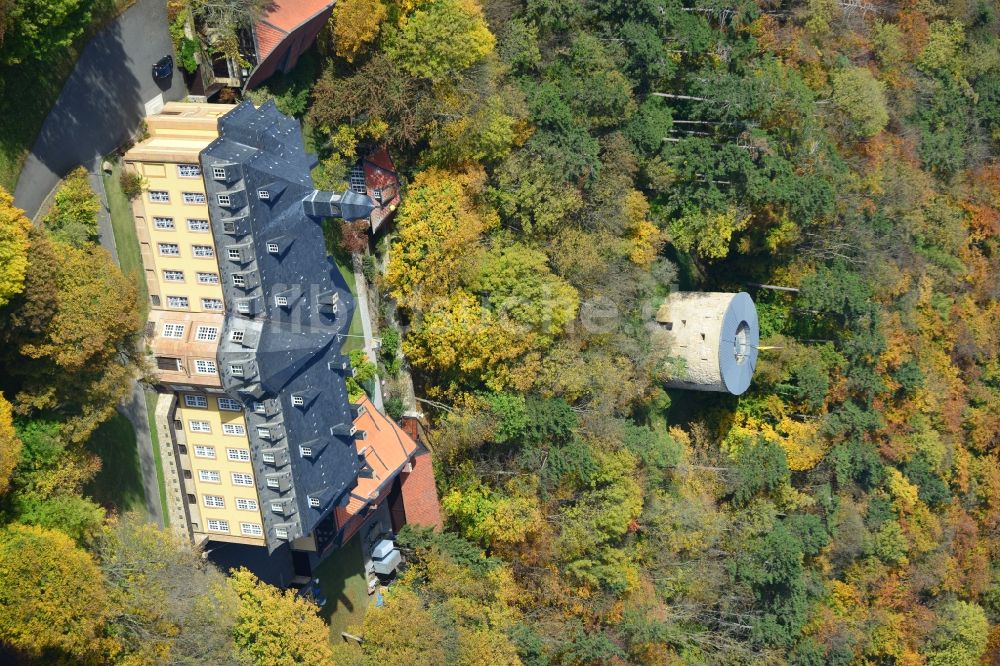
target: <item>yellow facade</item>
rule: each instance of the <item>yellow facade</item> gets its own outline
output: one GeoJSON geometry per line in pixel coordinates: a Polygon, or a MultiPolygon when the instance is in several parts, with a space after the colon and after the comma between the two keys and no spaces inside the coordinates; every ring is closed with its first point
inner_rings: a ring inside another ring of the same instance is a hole
{"type": "Polygon", "coordinates": [[[263,527],[242,406],[222,392],[216,365],[216,354],[224,317],[223,291],[220,285],[216,245],[211,230],[198,158],[200,151],[217,137],[217,118],[233,108],[229,105],[171,102],[158,114],[147,119],[148,136],[125,154],[126,168],[143,176],[143,193],[132,205],[150,299],[147,339],[161,389],[176,395],[174,410],[157,415],[159,431],[170,433],[177,467],[181,473],[171,492],[186,501],[190,533],[196,543],[208,539],[264,546],[263,527]]]}
{"type": "Polygon", "coordinates": [[[224,394],[193,392],[177,393],[177,405],[174,419],[184,431],[185,446],[192,478],[185,481],[189,504],[197,504],[198,521],[192,520],[191,530],[195,535],[217,540],[264,544],[263,525],[258,500],[244,418],[241,405],[224,394]]]}

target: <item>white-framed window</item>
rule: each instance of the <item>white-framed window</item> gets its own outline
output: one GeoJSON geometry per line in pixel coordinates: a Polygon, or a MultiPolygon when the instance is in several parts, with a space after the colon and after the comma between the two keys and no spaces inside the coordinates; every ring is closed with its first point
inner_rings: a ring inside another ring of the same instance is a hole
{"type": "Polygon", "coordinates": [[[184,275],[183,271],[171,270],[164,270],[163,275],[164,281],[171,282],[184,282],[184,275]]]}
{"type": "MultiPolygon", "coordinates": [[[[267,487],[273,489],[278,489],[280,485],[278,479],[274,478],[267,478],[266,483],[267,487]]],[[[272,510],[274,510],[274,505],[272,505],[272,510]]],[[[278,508],[279,512],[282,509],[278,508]]],[[[276,505],[280,507],[281,505],[276,505]]]]}
{"type": "Polygon", "coordinates": [[[288,539],[288,533],[286,528],[275,528],[275,534],[276,538],[284,539],[288,539]]]}
{"type": "Polygon", "coordinates": [[[222,496],[205,494],[203,497],[203,502],[206,507],[215,508],[224,508],[225,506],[224,497],[222,496]]]}
{"type": "Polygon", "coordinates": [[[228,259],[235,261],[239,261],[241,257],[239,248],[229,248],[227,252],[228,259]]]}
{"type": "Polygon", "coordinates": [[[221,479],[219,471],[203,470],[199,470],[199,480],[203,482],[214,483],[220,483],[221,479]]]}
{"type": "Polygon", "coordinates": [[[241,330],[231,330],[230,341],[237,343],[242,343],[244,339],[245,332],[241,330]]]}
{"type": "Polygon", "coordinates": [[[217,373],[217,368],[214,361],[203,359],[195,360],[195,370],[196,374],[208,375],[217,373]]]}
{"type": "Polygon", "coordinates": [[[237,311],[240,313],[246,314],[250,312],[250,303],[247,301],[238,301],[237,304],[237,311]]]}
{"type": "Polygon", "coordinates": [[[189,302],[187,297],[173,296],[167,296],[167,303],[168,307],[172,308],[185,309],[189,307],[189,302]]]}
{"type": "Polygon", "coordinates": [[[155,229],[160,230],[174,230],[175,226],[174,219],[171,217],[153,217],[155,229]]]}
{"type": "Polygon", "coordinates": [[[270,438],[270,430],[265,427],[257,427],[256,432],[258,437],[268,439],[270,438]]]}
{"type": "Polygon", "coordinates": [[[266,190],[261,189],[257,191],[257,195],[260,200],[269,200],[270,196],[269,192],[266,190]]]}
{"type": "Polygon", "coordinates": [[[202,307],[204,310],[217,311],[223,311],[223,302],[221,299],[211,298],[202,298],[202,307]]]}
{"type": "Polygon", "coordinates": [[[225,168],[221,167],[213,167],[212,170],[214,179],[219,179],[221,180],[226,178],[226,172],[225,168]]]}
{"type": "Polygon", "coordinates": [[[250,486],[254,485],[253,478],[251,474],[247,474],[243,473],[233,472],[231,475],[233,485],[244,486],[250,486]]]}
{"type": "Polygon", "coordinates": [[[223,430],[224,434],[234,436],[245,436],[246,432],[244,426],[240,424],[223,424],[223,430]]]}
{"type": "Polygon", "coordinates": [[[175,243],[158,243],[158,251],[161,256],[179,256],[180,254],[179,245],[175,243]]]}
{"type": "Polygon", "coordinates": [[[244,287],[246,284],[246,280],[244,274],[238,274],[234,273],[232,276],[234,286],[240,287],[244,287]]]}
{"type": "Polygon", "coordinates": [[[217,197],[218,203],[220,206],[229,207],[231,204],[231,200],[230,195],[226,194],[218,194],[217,197]]]}
{"type": "Polygon", "coordinates": [[[186,178],[201,177],[201,170],[199,166],[194,164],[178,164],[177,167],[178,176],[186,178]]]}
{"type": "Polygon", "coordinates": [[[210,231],[210,225],[208,219],[187,219],[187,227],[189,231],[196,232],[206,232],[210,231]]]}
{"type": "Polygon", "coordinates": [[[262,453],[262,458],[263,462],[271,464],[275,463],[275,458],[274,454],[269,452],[264,452],[266,453],[262,453]]]}
{"type": "Polygon", "coordinates": [[[183,202],[186,204],[202,204],[206,203],[206,199],[205,194],[198,192],[183,192],[183,202]]]}
{"type": "Polygon", "coordinates": [[[219,397],[217,400],[219,409],[225,411],[241,411],[242,407],[240,402],[234,399],[230,398],[219,397]]]}
{"type": "Polygon", "coordinates": [[[169,203],[170,199],[168,191],[149,190],[148,195],[150,202],[159,203],[169,203]]]}
{"type": "Polygon", "coordinates": [[[202,325],[197,328],[196,335],[196,340],[209,342],[217,339],[219,330],[218,327],[212,326],[206,326],[202,325]]]}
{"type": "Polygon", "coordinates": [[[259,511],[257,499],[239,498],[235,499],[236,505],[237,510],[253,511],[259,511]]]}
{"type": "Polygon", "coordinates": [[[315,508],[319,508],[320,506],[320,502],[319,498],[313,497],[309,497],[308,499],[308,503],[310,507],[315,508]]]}
{"type": "Polygon", "coordinates": [[[215,519],[207,519],[207,526],[210,531],[229,533],[229,524],[227,520],[215,519]]]}
{"type": "Polygon", "coordinates": [[[260,414],[264,414],[266,411],[266,405],[262,402],[254,402],[253,412],[260,414]]]}
{"type": "Polygon", "coordinates": [[[227,456],[228,460],[236,462],[250,462],[250,451],[246,449],[227,448],[227,456]]]}
{"type": "Polygon", "coordinates": [[[275,502],[270,504],[270,508],[272,512],[279,513],[283,513],[284,509],[283,504],[275,502]]]}
{"type": "Polygon", "coordinates": [[[210,422],[202,420],[189,420],[189,430],[192,432],[207,433],[211,433],[211,429],[210,422]]]}
{"type": "Polygon", "coordinates": [[[268,253],[275,254],[279,253],[279,247],[277,243],[267,243],[266,248],[268,253]]]}
{"type": "Polygon", "coordinates": [[[195,395],[189,394],[184,396],[185,404],[187,407],[198,408],[207,408],[208,404],[207,397],[203,395],[195,395]]]}
{"type": "Polygon", "coordinates": [[[300,455],[303,457],[311,457],[313,453],[312,448],[308,447],[300,446],[300,455]]]}
{"type": "Polygon", "coordinates": [[[286,297],[284,296],[275,296],[275,304],[278,306],[287,306],[288,302],[286,297]]]}
{"type": "Polygon", "coordinates": [[[242,365],[235,364],[237,365],[230,365],[230,372],[233,376],[240,377],[244,377],[244,369],[242,365]]]}
{"type": "Polygon", "coordinates": [[[214,247],[207,245],[192,245],[193,256],[197,258],[209,258],[214,257],[214,247]]]}
{"type": "Polygon", "coordinates": [[[203,445],[195,445],[193,448],[195,457],[211,459],[215,459],[216,457],[215,447],[203,445]]]}
{"type": "Polygon", "coordinates": [[[263,531],[261,525],[256,523],[241,522],[240,525],[241,534],[248,536],[263,536],[263,531]]]}
{"type": "Polygon", "coordinates": [[[217,273],[207,272],[197,272],[197,282],[200,284],[219,284],[219,277],[217,273]]]}
{"type": "Polygon", "coordinates": [[[162,337],[167,338],[174,338],[178,339],[183,338],[185,327],[183,324],[164,323],[162,331],[162,337]]]}

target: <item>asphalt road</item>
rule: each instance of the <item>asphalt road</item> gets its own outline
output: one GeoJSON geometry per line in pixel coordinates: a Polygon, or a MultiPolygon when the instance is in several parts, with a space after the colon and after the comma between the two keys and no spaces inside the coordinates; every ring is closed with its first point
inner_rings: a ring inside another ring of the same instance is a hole
{"type": "Polygon", "coordinates": [[[15,203],[32,218],[61,177],[78,165],[90,166],[123,143],[134,133],[145,114],[145,103],[162,94],[165,101],[182,99],[186,94],[182,76],[176,70],[171,80],[153,81],[151,74],[152,64],[164,55],[173,52],[168,30],[164,0],[138,0],[135,5],[120,16],[86,46],[48,117],[25,163],[15,189],[15,203]]]}

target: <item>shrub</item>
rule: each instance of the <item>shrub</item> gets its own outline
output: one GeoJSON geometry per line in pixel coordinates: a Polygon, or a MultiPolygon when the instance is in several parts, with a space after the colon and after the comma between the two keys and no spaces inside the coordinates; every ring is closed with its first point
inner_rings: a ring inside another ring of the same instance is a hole
{"type": "Polygon", "coordinates": [[[127,198],[131,201],[140,196],[145,185],[144,180],[141,175],[133,171],[127,170],[122,170],[119,180],[121,189],[127,198]]]}
{"type": "Polygon", "coordinates": [[[405,411],[405,407],[403,401],[397,397],[390,397],[385,402],[385,407],[386,413],[392,420],[399,420],[403,415],[405,411]]]}

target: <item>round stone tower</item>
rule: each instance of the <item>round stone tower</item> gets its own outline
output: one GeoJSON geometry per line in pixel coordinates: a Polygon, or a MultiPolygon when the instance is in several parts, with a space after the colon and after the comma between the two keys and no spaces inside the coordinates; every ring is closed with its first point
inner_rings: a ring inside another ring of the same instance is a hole
{"type": "Polygon", "coordinates": [[[705,391],[727,392],[736,395],[742,394],[749,386],[757,360],[759,339],[759,327],[756,309],[752,299],[747,293],[682,292],[670,294],[656,313],[655,319],[668,333],[671,344],[670,355],[683,359],[685,366],[683,374],[666,383],[666,387],[705,391]]]}

